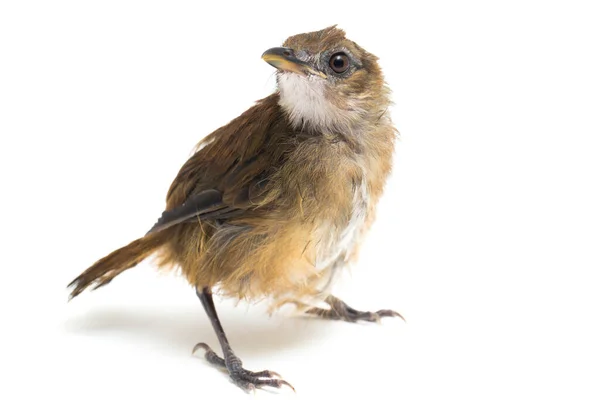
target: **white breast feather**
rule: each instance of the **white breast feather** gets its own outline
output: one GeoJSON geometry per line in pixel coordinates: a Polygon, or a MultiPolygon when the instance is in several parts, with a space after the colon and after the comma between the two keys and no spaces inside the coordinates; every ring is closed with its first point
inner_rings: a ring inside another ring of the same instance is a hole
{"type": "Polygon", "coordinates": [[[363,177],[360,185],[354,189],[352,212],[349,222],[346,227],[336,227],[330,222],[324,223],[320,230],[320,241],[317,247],[317,270],[322,270],[331,267],[341,256],[346,262],[356,242],[362,227],[365,222],[369,199],[366,181],[363,177]]]}

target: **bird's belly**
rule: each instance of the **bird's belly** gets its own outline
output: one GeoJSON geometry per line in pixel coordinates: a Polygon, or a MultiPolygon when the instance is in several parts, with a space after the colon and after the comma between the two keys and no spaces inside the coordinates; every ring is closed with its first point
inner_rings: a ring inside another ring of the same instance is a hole
{"type": "Polygon", "coordinates": [[[290,301],[302,310],[304,307],[319,306],[321,301],[330,293],[331,285],[337,276],[337,272],[350,258],[354,251],[363,232],[363,228],[366,223],[369,197],[366,191],[366,186],[360,185],[357,189],[352,199],[352,211],[344,224],[336,224],[333,219],[325,219],[312,233],[312,238],[309,243],[316,243],[313,248],[315,257],[305,257],[308,246],[303,246],[302,256],[291,263],[285,263],[287,270],[285,281],[291,284],[273,295],[273,310],[290,301]]]}
{"type": "Polygon", "coordinates": [[[319,240],[316,251],[316,268],[320,271],[332,267],[335,263],[347,261],[358,241],[366,220],[369,198],[364,180],[353,192],[352,205],[352,211],[347,223],[342,226],[336,226],[335,222],[329,221],[323,223],[319,230],[318,239],[319,240]]]}

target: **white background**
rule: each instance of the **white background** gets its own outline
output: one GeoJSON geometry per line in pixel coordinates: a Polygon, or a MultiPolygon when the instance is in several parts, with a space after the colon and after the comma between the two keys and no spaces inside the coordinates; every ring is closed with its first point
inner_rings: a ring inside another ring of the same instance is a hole
{"type": "MultiPolygon", "coordinates": [[[[66,284],[98,258],[145,233],[162,211],[166,189],[197,141],[274,90],[273,69],[259,58],[264,49],[279,45],[287,36],[338,24],[354,40],[379,57],[396,102],[392,115],[401,133],[394,172],[360,261],[335,292],[358,309],[395,308],[409,321],[385,320],[381,325],[351,324],[265,315],[263,306],[219,300],[217,306],[233,347],[249,369],[275,369],[297,387],[296,399],[345,398],[355,395],[386,399],[531,399],[535,398],[596,399],[600,396],[599,292],[600,244],[600,14],[593,1],[315,2],[224,3],[133,1],[3,1],[0,6],[1,264],[1,399],[246,398],[225,375],[189,353],[196,342],[218,343],[193,291],[177,274],[156,272],[151,260],[117,278],[110,286],[68,302],[66,284]]],[[[258,390],[259,397],[275,396],[258,390]]]]}

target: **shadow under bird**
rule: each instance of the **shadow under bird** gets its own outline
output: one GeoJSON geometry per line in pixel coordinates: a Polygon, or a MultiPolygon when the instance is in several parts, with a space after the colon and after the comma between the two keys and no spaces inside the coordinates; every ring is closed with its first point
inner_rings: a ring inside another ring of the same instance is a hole
{"type": "Polygon", "coordinates": [[[105,285],[122,272],[135,266],[150,255],[157,255],[158,267],[177,267],[195,289],[217,335],[224,356],[219,356],[205,343],[196,344],[195,350],[202,348],[209,363],[225,369],[236,384],[247,391],[256,387],[290,385],[272,370],[253,372],[245,369],[229,344],[213,303],[212,290],[217,288],[221,295],[242,299],[268,299],[274,309],[291,302],[303,312],[324,318],[351,321],[378,321],[381,317],[402,316],[394,311],[361,312],[329,294],[335,272],[356,258],[362,240],[374,219],[376,206],[391,170],[396,132],[388,113],[390,94],[376,57],[346,37],[343,30],[333,26],[319,31],[290,36],[281,46],[267,50],[261,57],[277,69],[278,89],[226,125],[204,138],[180,170],[168,191],[165,211],[147,234],[99,260],[69,284],[72,299],[91,285],[95,288],[105,285]]]}

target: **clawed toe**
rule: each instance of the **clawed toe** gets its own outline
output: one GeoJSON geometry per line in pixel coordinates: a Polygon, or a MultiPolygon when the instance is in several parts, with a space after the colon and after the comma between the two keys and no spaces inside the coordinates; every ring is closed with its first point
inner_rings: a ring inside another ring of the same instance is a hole
{"type": "Polygon", "coordinates": [[[369,322],[380,322],[382,317],[398,317],[407,322],[402,315],[392,310],[380,310],[376,312],[363,312],[357,311],[352,309],[347,312],[344,319],[350,322],[366,321],[369,322]]]}
{"type": "Polygon", "coordinates": [[[266,386],[269,387],[280,388],[284,386],[289,386],[295,393],[295,388],[288,382],[282,379],[280,374],[270,370],[266,370],[255,372],[247,370],[241,367],[241,363],[227,367],[224,359],[219,356],[205,343],[197,343],[193,349],[192,354],[196,353],[197,350],[202,349],[205,351],[205,359],[211,364],[226,369],[235,384],[245,390],[249,391],[266,386]]]}
{"type": "Polygon", "coordinates": [[[406,321],[406,319],[399,313],[395,311],[391,310],[380,310],[375,313],[380,317],[396,317],[401,318],[405,323],[406,321]]]}
{"type": "Polygon", "coordinates": [[[359,311],[349,306],[339,299],[333,296],[329,296],[325,301],[330,307],[330,309],[324,309],[316,307],[308,310],[305,312],[308,314],[316,315],[326,319],[339,320],[350,322],[366,321],[369,322],[380,322],[382,317],[398,317],[406,322],[405,318],[399,313],[395,311],[386,309],[375,312],[367,312],[359,311]]]}
{"type": "Polygon", "coordinates": [[[283,377],[279,374],[273,371],[267,370],[262,370],[264,371],[255,372],[247,371],[254,377],[274,378],[281,378],[283,377]]]}
{"type": "Polygon", "coordinates": [[[245,390],[252,390],[256,388],[266,387],[281,388],[284,386],[289,386],[295,393],[295,388],[288,382],[282,379],[272,378],[272,376],[279,376],[279,374],[274,373],[271,371],[254,372],[243,369],[232,371],[230,371],[230,376],[234,383],[245,390]]]}
{"type": "Polygon", "coordinates": [[[195,354],[199,349],[205,350],[205,359],[211,364],[223,368],[227,369],[224,359],[219,356],[205,343],[197,343],[194,347],[191,354],[195,354]]]}

